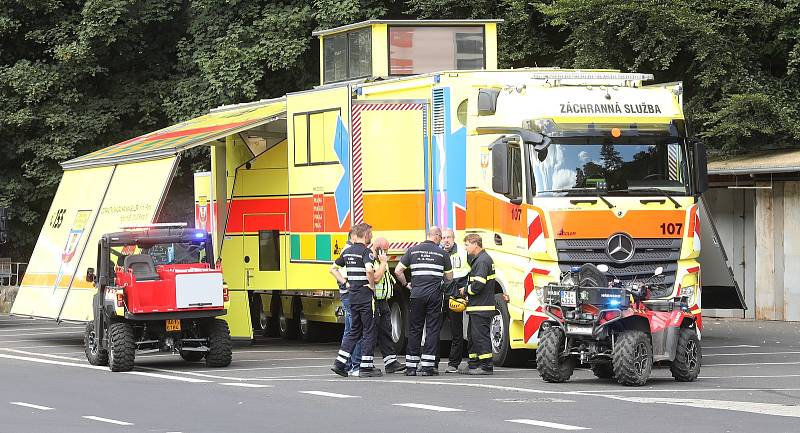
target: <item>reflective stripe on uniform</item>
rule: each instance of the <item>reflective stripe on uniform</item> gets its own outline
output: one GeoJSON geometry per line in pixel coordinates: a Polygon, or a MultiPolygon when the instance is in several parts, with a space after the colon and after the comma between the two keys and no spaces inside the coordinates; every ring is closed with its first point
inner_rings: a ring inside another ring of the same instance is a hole
{"type": "Polygon", "coordinates": [[[374,366],[375,365],[371,362],[361,362],[360,364],[360,368],[373,368],[374,366]]]}
{"type": "Polygon", "coordinates": [[[431,269],[444,270],[444,266],[435,264],[423,263],[415,263],[410,265],[411,269],[426,268],[431,269]]]}
{"type": "Polygon", "coordinates": [[[347,363],[347,359],[341,356],[338,356],[336,359],[336,361],[341,362],[339,363],[345,364],[347,363]]]}
{"type": "Polygon", "coordinates": [[[358,281],[368,281],[368,277],[367,276],[353,275],[349,275],[347,279],[349,280],[358,281]]]}
{"type": "Polygon", "coordinates": [[[493,357],[493,355],[492,353],[489,353],[485,354],[479,355],[476,357],[480,360],[489,359],[493,357]]]}
{"type": "Polygon", "coordinates": [[[476,293],[471,290],[471,286],[470,285],[467,289],[467,293],[470,295],[474,296],[476,293]]]}
{"type": "Polygon", "coordinates": [[[441,277],[443,276],[443,272],[439,271],[412,271],[411,274],[413,276],[432,275],[431,276],[441,277]]]}
{"type": "Polygon", "coordinates": [[[470,279],[470,281],[477,281],[485,284],[487,280],[481,277],[476,276],[472,276],[470,279]]]}
{"type": "Polygon", "coordinates": [[[469,356],[470,359],[477,359],[478,355],[475,353],[470,353],[469,356]]]}
{"type": "Polygon", "coordinates": [[[418,364],[422,367],[431,367],[435,366],[435,362],[431,361],[422,361],[418,364]]]}
{"type": "Polygon", "coordinates": [[[369,361],[373,361],[375,357],[367,355],[362,355],[361,359],[364,360],[369,361]]]}
{"type": "Polygon", "coordinates": [[[495,306],[468,306],[465,311],[493,311],[495,310],[495,306]]]}
{"type": "Polygon", "coordinates": [[[351,354],[340,349],[338,352],[338,354],[344,357],[348,357],[348,359],[351,355],[351,354]]]}
{"type": "Polygon", "coordinates": [[[385,356],[383,359],[384,363],[389,363],[395,361],[396,361],[396,355],[388,355],[390,356],[385,356]]]}

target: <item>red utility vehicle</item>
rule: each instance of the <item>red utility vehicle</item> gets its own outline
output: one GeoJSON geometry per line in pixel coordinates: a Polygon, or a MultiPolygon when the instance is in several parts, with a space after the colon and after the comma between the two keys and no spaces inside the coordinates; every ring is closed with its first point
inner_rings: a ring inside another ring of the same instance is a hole
{"type": "Polygon", "coordinates": [[[86,324],[84,342],[87,359],[93,365],[108,365],[112,371],[127,371],[133,369],[135,355],[160,351],[177,353],[188,362],[204,360],[209,367],[223,367],[230,364],[232,356],[230,332],[226,321],[215,318],[227,313],[228,292],[223,282],[222,271],[214,266],[212,241],[205,230],[190,229],[178,224],[156,224],[103,235],[98,246],[97,274],[92,267],[87,270],[86,280],[94,283],[97,290],[93,302],[94,319],[86,324]]]}

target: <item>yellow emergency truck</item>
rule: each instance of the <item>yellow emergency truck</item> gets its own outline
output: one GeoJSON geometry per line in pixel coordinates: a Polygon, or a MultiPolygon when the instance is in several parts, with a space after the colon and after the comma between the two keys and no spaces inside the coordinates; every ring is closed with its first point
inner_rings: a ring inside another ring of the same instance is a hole
{"type": "MultiPolygon", "coordinates": [[[[91,319],[91,291],[80,277],[95,259],[96,238],[124,224],[154,222],[163,203],[178,159],[187,148],[209,145],[212,173],[196,175],[196,224],[212,231],[231,298],[228,320],[233,338],[252,339],[254,327],[286,337],[318,338],[324,325],[343,322],[336,284],[327,269],[343,249],[350,226],[365,221],[391,242],[392,266],[407,248],[422,241],[429,225],[454,228],[459,241],[467,233],[479,233],[496,264],[498,312],[491,329],[496,363],[503,365],[524,361],[537,346],[539,325],[549,317],[542,309],[543,287],[583,263],[607,264],[613,277],[623,280],[653,275],[658,267],[665,297],[684,295],[699,320],[700,294],[698,197],[707,187],[704,147],[686,137],[680,83],[646,85],[652,75],[608,70],[573,70],[538,68],[497,70],[497,20],[374,20],[318,32],[320,47],[320,86],[276,99],[216,108],[208,114],[62,163],[65,173],[12,312],[19,315],[82,321],[91,319]]],[[[399,286],[390,302],[395,341],[402,347],[407,327],[408,292],[399,286]]]]}

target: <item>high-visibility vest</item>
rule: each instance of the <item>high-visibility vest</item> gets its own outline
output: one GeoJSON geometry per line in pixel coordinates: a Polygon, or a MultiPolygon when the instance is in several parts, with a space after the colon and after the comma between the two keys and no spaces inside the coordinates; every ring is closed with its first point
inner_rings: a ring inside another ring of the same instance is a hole
{"type": "MultiPolygon", "coordinates": [[[[393,292],[394,286],[396,282],[395,278],[387,264],[387,268],[384,273],[382,278],[375,285],[375,299],[380,300],[387,300],[393,296],[393,292]]],[[[376,268],[380,265],[380,261],[375,261],[376,268]]]]}

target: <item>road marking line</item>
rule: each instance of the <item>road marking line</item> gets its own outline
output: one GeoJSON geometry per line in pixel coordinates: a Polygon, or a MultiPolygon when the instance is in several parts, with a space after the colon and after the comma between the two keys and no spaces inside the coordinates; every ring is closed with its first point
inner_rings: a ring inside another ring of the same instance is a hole
{"type": "Polygon", "coordinates": [[[219,385],[230,386],[238,387],[251,388],[261,388],[274,387],[274,385],[259,384],[243,383],[219,383],[219,385]]]}
{"type": "Polygon", "coordinates": [[[755,362],[751,363],[727,363],[707,364],[703,363],[702,368],[721,366],[753,366],[774,365],[796,365],[800,364],[800,362],[767,362],[769,363],[761,362],[755,362]]]}
{"type": "Polygon", "coordinates": [[[781,378],[796,377],[800,377],[800,374],[792,374],[788,375],[748,375],[726,376],[716,376],[718,377],[710,376],[700,376],[700,379],[720,379],[743,378],[781,378]]]}
{"type": "Polygon", "coordinates": [[[745,353],[727,353],[707,354],[703,353],[703,357],[724,356],[740,356],[763,355],[769,355],[792,354],[800,354],[800,351],[787,351],[783,352],[759,352],[753,353],[755,352],[745,353]]]}
{"type": "Polygon", "coordinates": [[[53,332],[47,332],[31,333],[9,334],[5,334],[0,336],[4,338],[7,337],[12,337],[33,336],[42,336],[44,337],[54,335],[61,335],[68,334],[79,335],[83,335],[83,331],[57,331],[53,332]]]}
{"type": "MultiPolygon", "coordinates": [[[[83,326],[57,326],[55,327],[29,327],[14,329],[0,329],[0,333],[11,332],[16,332],[23,331],[21,332],[34,331],[49,331],[53,330],[76,329],[80,329],[82,330],[86,328],[83,326]]],[[[76,331],[67,331],[70,332],[78,332],[76,331]]]]}
{"type": "MultiPolygon", "coordinates": [[[[88,365],[90,364],[82,364],[45,359],[28,357],[13,355],[9,355],[0,353],[0,358],[39,363],[66,366],[99,370],[105,371],[109,371],[107,367],[88,365]]],[[[181,377],[168,375],[135,371],[121,372],[120,374],[136,375],[179,381],[193,383],[207,383],[212,382],[207,380],[181,377]]]]}
{"type": "Polygon", "coordinates": [[[509,422],[537,426],[545,427],[563,430],[588,430],[591,428],[556,423],[527,419],[514,419],[505,421],[509,422]]]}
{"type": "MultiPolygon", "coordinates": [[[[242,368],[226,368],[225,370],[226,372],[235,371],[246,371],[269,370],[292,369],[322,368],[330,368],[332,365],[313,365],[309,366],[290,366],[268,367],[242,368]]],[[[200,370],[197,372],[204,373],[208,373],[213,372],[219,370],[200,370]]]]}
{"type": "Polygon", "coordinates": [[[308,394],[327,397],[338,398],[362,398],[359,396],[355,396],[343,394],[333,393],[321,391],[297,391],[300,393],[308,394]]]}
{"type": "Polygon", "coordinates": [[[50,358],[67,360],[72,361],[76,361],[81,360],[74,357],[69,357],[52,354],[37,353],[33,352],[5,348],[4,350],[8,352],[17,353],[26,355],[30,355],[46,357],[50,358]]]}
{"type": "Polygon", "coordinates": [[[686,406],[707,409],[727,410],[752,413],[766,415],[790,417],[796,417],[800,418],[800,406],[794,405],[737,401],[708,400],[667,398],[624,397],[611,395],[604,396],[613,399],[636,403],[653,404],[662,404],[686,406]]]}
{"type": "Polygon", "coordinates": [[[102,422],[125,426],[130,426],[135,424],[127,422],[122,421],[99,417],[95,416],[82,416],[82,418],[102,422]]]}
{"type": "Polygon", "coordinates": [[[704,346],[701,348],[705,349],[709,349],[728,348],[757,348],[761,346],[753,345],[749,345],[743,344],[741,345],[733,345],[713,346],[704,346]]]}
{"type": "Polygon", "coordinates": [[[53,408],[29,403],[21,402],[10,402],[10,404],[20,406],[36,409],[45,411],[46,410],[53,410],[53,408]]]}
{"type": "Polygon", "coordinates": [[[401,403],[392,405],[396,406],[401,406],[405,407],[421,409],[442,412],[462,412],[465,410],[461,409],[453,408],[414,403],[401,403]]]}
{"type": "Polygon", "coordinates": [[[267,359],[236,359],[236,362],[267,362],[286,361],[290,361],[313,360],[328,360],[332,357],[309,357],[307,358],[289,358],[267,359]]]}

